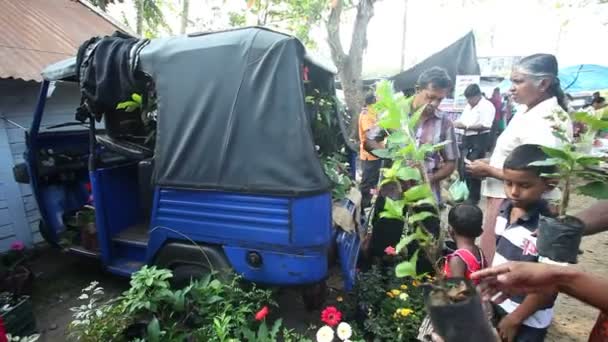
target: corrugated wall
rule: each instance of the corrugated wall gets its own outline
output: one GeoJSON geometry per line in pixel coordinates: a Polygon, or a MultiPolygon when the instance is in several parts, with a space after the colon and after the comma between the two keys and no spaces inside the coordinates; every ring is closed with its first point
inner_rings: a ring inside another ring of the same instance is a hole
{"type": "MultiPolygon", "coordinates": [[[[25,149],[25,132],[23,128],[29,128],[39,92],[40,83],[8,79],[0,79],[0,132],[0,252],[4,251],[9,248],[11,242],[18,240],[34,243],[42,241],[38,227],[40,216],[30,186],[23,184],[18,184],[13,180],[12,167],[16,164],[22,162],[25,149]]],[[[42,125],[47,126],[67,122],[74,121],[74,114],[79,102],[79,94],[78,89],[74,84],[57,83],[53,94],[47,101],[46,111],[42,125]]]]}

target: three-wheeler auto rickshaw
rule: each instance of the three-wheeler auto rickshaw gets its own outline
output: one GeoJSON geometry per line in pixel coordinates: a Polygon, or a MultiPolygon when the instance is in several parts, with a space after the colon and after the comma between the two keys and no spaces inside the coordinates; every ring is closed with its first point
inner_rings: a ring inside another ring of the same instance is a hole
{"type": "MultiPolygon", "coordinates": [[[[311,127],[315,116],[304,99],[311,88],[335,95],[333,70],[312,60],[296,37],[256,27],[149,40],[138,44],[130,52],[130,67],[97,69],[97,82],[120,82],[126,78],[116,71],[132,70],[128,77],[145,80],[141,93],[124,99],[127,105],[116,104],[116,110],[106,109],[101,117],[88,113],[85,120],[46,128],[41,127],[50,82],[79,82],[83,91],[82,56],[57,63],[44,70],[39,99],[26,140],[25,164],[14,167],[15,178],[32,186],[42,218],[41,233],[52,244],[58,244],[75,223],[92,211],[94,220],[83,228],[95,241],[83,247],[86,233],[72,239],[68,247],[72,252],[99,258],[111,273],[128,276],[147,263],[173,269],[175,279],[189,279],[213,270],[230,269],[250,281],[273,285],[312,285],[324,282],[328,274],[328,250],[336,249],[347,288],[352,287],[360,241],[358,234],[332,229],[331,185],[318,157],[311,127]],[[144,116],[154,121],[153,139],[141,133],[141,125],[123,124],[126,118],[137,121],[144,116]]],[[[85,52],[93,57],[91,48],[85,52]]]]}

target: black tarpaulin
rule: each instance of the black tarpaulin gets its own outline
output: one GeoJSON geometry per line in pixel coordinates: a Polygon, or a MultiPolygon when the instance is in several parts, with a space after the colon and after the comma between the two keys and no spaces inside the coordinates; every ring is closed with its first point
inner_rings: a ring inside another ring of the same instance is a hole
{"type": "Polygon", "coordinates": [[[247,28],[201,35],[175,37],[151,41],[140,53],[140,68],[152,77],[156,85],[158,110],[158,128],[155,156],[155,180],[158,185],[167,187],[278,194],[298,194],[325,191],[330,188],[330,183],[323,171],[314,147],[310,118],[306,115],[302,77],[305,50],[301,43],[293,37],[261,28],[247,28]]]}
{"type": "Polygon", "coordinates": [[[409,69],[390,78],[394,82],[394,86],[397,91],[410,91],[414,89],[419,76],[424,71],[432,67],[437,66],[445,68],[454,82],[456,75],[480,75],[480,69],[477,58],[474,33],[472,31],[465,36],[442,50],[436,53],[409,69]]]}

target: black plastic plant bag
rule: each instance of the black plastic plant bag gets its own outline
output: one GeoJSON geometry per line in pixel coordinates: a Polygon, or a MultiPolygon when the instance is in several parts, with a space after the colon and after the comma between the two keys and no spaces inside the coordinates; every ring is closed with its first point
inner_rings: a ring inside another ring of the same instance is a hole
{"type": "Polygon", "coordinates": [[[537,242],[537,247],[539,255],[550,259],[556,262],[573,264],[577,263],[577,259],[579,248],[581,242],[584,225],[578,218],[571,216],[567,216],[561,219],[555,218],[543,217],[540,221],[537,242]]]}
{"type": "Polygon", "coordinates": [[[466,283],[468,296],[465,300],[455,303],[443,304],[433,303],[431,296],[432,290],[426,292],[426,305],[432,324],[434,331],[446,341],[453,342],[483,342],[492,341],[496,338],[492,327],[482,306],[481,298],[474,286],[469,280],[462,278],[453,278],[440,281],[439,286],[445,286],[456,285],[462,282],[466,283]]]}

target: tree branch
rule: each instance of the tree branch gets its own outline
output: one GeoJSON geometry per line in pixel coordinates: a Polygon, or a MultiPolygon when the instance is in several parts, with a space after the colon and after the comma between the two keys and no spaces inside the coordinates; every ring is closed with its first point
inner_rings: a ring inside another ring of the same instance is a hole
{"type": "Polygon", "coordinates": [[[328,36],[328,42],[331,52],[332,58],[338,69],[341,69],[344,64],[344,61],[347,57],[344,52],[340,36],[340,20],[343,7],[343,0],[337,0],[331,10],[326,24],[328,36]]]}
{"type": "Polygon", "coordinates": [[[349,56],[353,73],[360,76],[362,71],[362,64],[364,51],[367,47],[367,28],[370,21],[374,14],[373,6],[376,0],[360,0],[357,6],[357,13],[353,29],[351,45],[349,51],[349,56]]]}

